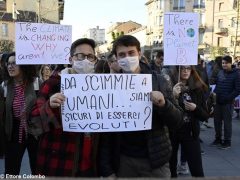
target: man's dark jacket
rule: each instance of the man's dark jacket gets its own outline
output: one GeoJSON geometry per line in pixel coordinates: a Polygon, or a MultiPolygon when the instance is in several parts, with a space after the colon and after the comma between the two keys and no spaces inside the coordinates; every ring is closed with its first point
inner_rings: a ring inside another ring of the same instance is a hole
{"type": "MultiPolygon", "coordinates": [[[[165,98],[166,103],[164,107],[161,108],[153,105],[152,129],[146,131],[146,145],[148,152],[148,156],[151,167],[154,169],[158,168],[169,162],[171,155],[171,144],[169,139],[168,130],[175,130],[179,128],[183,124],[182,117],[182,110],[175,102],[173,98],[172,89],[169,81],[165,79],[164,75],[153,73],[152,76],[153,91],[161,91],[165,98]]],[[[100,139],[99,170],[100,175],[106,177],[112,174],[117,174],[118,170],[121,151],[120,146],[122,141],[126,140],[122,138],[124,133],[125,132],[117,132],[115,133],[108,133],[102,134],[100,139]]],[[[141,74],[151,74],[152,72],[150,68],[145,64],[140,62],[141,74]]]]}

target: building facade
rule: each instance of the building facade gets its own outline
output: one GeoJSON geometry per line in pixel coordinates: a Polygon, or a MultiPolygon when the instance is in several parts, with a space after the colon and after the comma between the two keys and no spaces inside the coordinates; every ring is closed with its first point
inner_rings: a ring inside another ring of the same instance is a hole
{"type": "Polygon", "coordinates": [[[59,23],[61,22],[59,21],[63,19],[64,7],[64,0],[17,0],[19,1],[13,0],[0,0],[0,39],[2,40],[15,42],[15,22],[38,22],[55,23],[59,23]]]}
{"type": "Polygon", "coordinates": [[[200,54],[204,54],[206,58],[210,58],[213,49],[220,49],[224,50],[225,55],[227,53],[233,56],[240,56],[240,51],[239,47],[240,43],[240,29],[239,0],[148,0],[145,5],[147,6],[148,17],[147,32],[147,44],[150,48],[153,53],[159,49],[163,48],[163,21],[164,12],[195,12],[199,13],[199,50],[200,54]]]}
{"type": "Polygon", "coordinates": [[[94,28],[88,29],[84,36],[86,38],[90,38],[94,40],[97,44],[101,44],[105,43],[105,29],[100,29],[98,25],[96,28],[94,28]]]}

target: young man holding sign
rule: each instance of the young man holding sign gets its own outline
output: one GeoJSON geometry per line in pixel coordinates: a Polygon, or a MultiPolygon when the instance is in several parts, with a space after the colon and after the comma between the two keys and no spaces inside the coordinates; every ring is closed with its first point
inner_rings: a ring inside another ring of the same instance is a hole
{"type": "MultiPolygon", "coordinates": [[[[182,125],[182,113],[181,108],[174,103],[172,91],[171,87],[163,76],[159,76],[153,73],[152,77],[153,91],[149,94],[153,103],[152,129],[150,130],[104,134],[101,139],[100,154],[100,174],[103,176],[133,177],[170,177],[170,172],[168,163],[171,155],[171,146],[168,134],[168,129],[172,130],[176,129],[182,125]]],[[[121,68],[121,72],[125,73],[144,74],[151,74],[152,72],[148,65],[145,64],[140,61],[141,54],[139,41],[135,37],[128,35],[124,35],[116,39],[113,45],[113,52],[116,56],[119,67],[121,68]]]]}
{"type": "MultiPolygon", "coordinates": [[[[43,132],[39,146],[37,164],[37,173],[49,176],[67,176],[90,177],[96,176],[96,154],[98,137],[96,134],[82,133],[64,132],[62,126],[60,108],[66,98],[61,92],[60,94],[61,77],[58,73],[54,73],[43,85],[39,92],[39,95],[36,107],[32,113],[33,118],[31,119],[40,127],[35,132],[39,134],[43,132]],[[41,116],[41,121],[36,121],[37,116],[41,116]]],[[[65,73],[72,74],[85,74],[94,72],[94,66],[97,61],[95,54],[95,41],[85,38],[83,39],[79,39],[72,43],[70,53],[71,55],[70,60],[72,63],[72,68],[67,68],[62,71],[61,74],[65,73]]]]}

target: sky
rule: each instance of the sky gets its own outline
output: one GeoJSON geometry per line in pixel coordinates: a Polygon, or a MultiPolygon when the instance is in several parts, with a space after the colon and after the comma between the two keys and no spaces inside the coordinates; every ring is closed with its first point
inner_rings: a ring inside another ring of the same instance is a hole
{"type": "Polygon", "coordinates": [[[145,4],[148,0],[65,0],[64,11],[64,18],[61,22],[61,24],[68,25],[72,25],[72,41],[76,40],[77,38],[81,38],[86,31],[91,28],[96,28],[98,25],[100,29],[105,28],[105,30],[113,24],[117,22],[124,22],[130,20],[134,21],[143,25],[147,25],[147,8],[145,4]]]}

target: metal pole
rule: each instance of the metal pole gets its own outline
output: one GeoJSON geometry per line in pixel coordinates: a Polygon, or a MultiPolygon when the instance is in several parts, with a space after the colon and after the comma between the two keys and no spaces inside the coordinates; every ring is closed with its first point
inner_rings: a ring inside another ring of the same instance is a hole
{"type": "Polygon", "coordinates": [[[234,58],[236,57],[236,53],[237,41],[238,32],[239,26],[239,14],[240,8],[239,7],[240,3],[239,5],[239,0],[237,2],[237,11],[236,26],[235,40],[234,49],[234,54],[233,52],[234,58]]]}
{"type": "Polygon", "coordinates": [[[214,43],[213,45],[214,33],[214,29],[215,23],[214,25],[214,20],[215,16],[214,18],[215,14],[215,0],[213,0],[213,12],[212,25],[212,44],[211,42],[213,48],[214,43]]]}
{"type": "Polygon", "coordinates": [[[40,5],[41,1],[40,3],[41,0],[37,0],[38,5],[38,9],[37,13],[38,17],[37,22],[40,23],[41,22],[41,18],[40,15],[41,17],[40,12],[40,5]]]}

